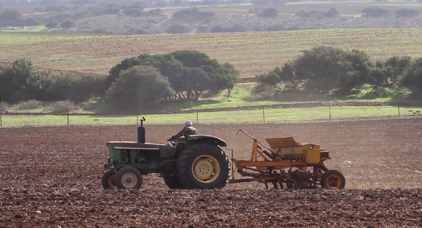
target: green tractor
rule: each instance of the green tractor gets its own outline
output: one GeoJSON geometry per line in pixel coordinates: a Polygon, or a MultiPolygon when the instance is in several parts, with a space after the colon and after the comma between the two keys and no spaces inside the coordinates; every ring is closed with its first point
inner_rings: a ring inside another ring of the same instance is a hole
{"type": "Polygon", "coordinates": [[[145,129],[143,126],[144,116],[141,120],[141,125],[138,129],[138,138],[137,142],[129,141],[113,141],[107,142],[109,152],[104,169],[108,171],[102,176],[102,185],[104,189],[140,189],[142,185],[142,175],[146,175],[150,173],[158,173],[164,180],[167,186],[171,189],[220,189],[225,187],[230,175],[230,163],[228,158],[225,153],[221,148],[227,146],[226,142],[216,136],[202,135],[181,136],[176,142],[170,141],[166,144],[145,143],[145,129]]]}

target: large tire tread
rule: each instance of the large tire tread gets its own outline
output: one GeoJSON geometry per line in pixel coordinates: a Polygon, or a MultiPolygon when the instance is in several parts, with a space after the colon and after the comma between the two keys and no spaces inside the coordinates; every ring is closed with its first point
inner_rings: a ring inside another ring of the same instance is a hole
{"type": "Polygon", "coordinates": [[[183,187],[180,183],[177,176],[171,176],[171,173],[167,173],[167,172],[163,174],[163,178],[166,185],[171,189],[182,189],[183,187]]]}
{"type": "Polygon", "coordinates": [[[178,160],[177,167],[177,174],[180,184],[186,189],[221,189],[225,187],[227,183],[230,176],[231,170],[230,164],[229,160],[224,151],[220,149],[217,145],[211,144],[197,144],[189,147],[181,154],[178,160]],[[210,155],[215,157],[220,164],[221,172],[218,178],[212,183],[203,183],[198,181],[193,175],[191,169],[192,164],[195,159],[201,155],[210,155]]]}

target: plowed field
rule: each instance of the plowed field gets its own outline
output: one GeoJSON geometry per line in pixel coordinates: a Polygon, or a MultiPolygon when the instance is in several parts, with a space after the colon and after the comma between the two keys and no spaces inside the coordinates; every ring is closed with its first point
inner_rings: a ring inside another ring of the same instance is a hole
{"type": "Polygon", "coordinates": [[[326,45],[346,49],[358,49],[367,52],[373,60],[385,59],[395,55],[408,55],[414,57],[421,57],[421,43],[422,29],[323,29],[315,30],[267,32],[223,33],[142,35],[96,36],[76,34],[72,34],[18,33],[0,33],[0,61],[7,61],[12,62],[19,58],[29,58],[37,67],[85,73],[95,73],[107,75],[111,68],[126,58],[137,56],[144,53],[159,54],[180,50],[195,50],[203,52],[221,62],[231,62],[239,71],[242,78],[253,78],[258,74],[262,74],[295,58],[301,54],[301,50],[306,50],[316,46],[326,45]]]}
{"type": "MultiPolygon", "coordinates": [[[[201,134],[217,135],[226,140],[230,148],[234,149],[235,157],[245,159],[250,153],[252,141],[244,135],[233,135],[240,127],[264,142],[265,137],[294,136],[297,141],[317,143],[329,151],[332,159],[325,164],[330,168],[341,171],[346,176],[346,189],[338,191],[320,190],[265,190],[262,184],[230,184],[222,190],[193,191],[168,189],[160,178],[155,175],[145,175],[141,191],[104,191],[100,183],[103,172],[102,166],[107,151],[105,143],[111,140],[136,140],[136,130],[133,126],[63,127],[20,128],[0,129],[0,227],[219,227],[254,227],[319,226],[334,227],[389,226],[393,227],[422,226],[422,166],[420,162],[422,157],[422,119],[408,119],[396,119],[298,124],[212,125],[196,125],[201,134]]],[[[172,125],[146,125],[147,142],[164,143],[165,139],[179,130],[180,126],[172,125]]]]}

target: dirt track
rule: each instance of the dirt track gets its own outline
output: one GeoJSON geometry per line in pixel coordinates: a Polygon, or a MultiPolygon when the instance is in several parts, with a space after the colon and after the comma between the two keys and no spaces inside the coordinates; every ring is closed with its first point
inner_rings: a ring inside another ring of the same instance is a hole
{"type": "MultiPolygon", "coordinates": [[[[244,184],[228,185],[224,190],[194,191],[176,191],[167,189],[162,180],[154,175],[145,176],[142,191],[104,191],[101,187],[100,180],[103,173],[102,167],[106,151],[105,142],[111,140],[136,140],[135,127],[57,127],[35,128],[0,129],[0,227],[64,227],[89,226],[178,227],[240,227],[321,226],[335,227],[364,226],[422,226],[422,166],[420,162],[422,157],[422,119],[392,119],[374,121],[316,123],[306,124],[238,125],[198,125],[199,133],[217,135],[226,140],[230,148],[235,149],[235,157],[245,158],[249,155],[252,141],[244,135],[233,136],[237,129],[241,127],[264,142],[264,137],[294,136],[297,140],[318,143],[331,152],[332,160],[326,163],[329,168],[341,171],[346,177],[346,190],[339,191],[305,190],[296,191],[266,190],[259,184],[244,184]],[[376,188],[408,188],[406,189],[378,189],[376,188]]],[[[180,129],[176,126],[147,125],[147,141],[163,143],[165,139],[180,129]]]]}

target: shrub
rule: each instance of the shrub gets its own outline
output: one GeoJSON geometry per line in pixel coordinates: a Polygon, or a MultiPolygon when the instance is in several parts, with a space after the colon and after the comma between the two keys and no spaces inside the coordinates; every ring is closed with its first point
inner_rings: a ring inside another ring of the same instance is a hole
{"type": "Polygon", "coordinates": [[[0,101],[0,113],[3,113],[8,111],[9,110],[9,106],[6,102],[2,101],[1,103],[0,101]]]}
{"type": "Polygon", "coordinates": [[[399,84],[404,87],[408,88],[412,93],[413,96],[422,97],[422,58],[418,58],[413,61],[407,68],[404,73],[403,77],[400,79],[399,84]]]}
{"type": "Polygon", "coordinates": [[[373,8],[366,8],[361,11],[365,14],[362,15],[365,17],[381,17],[388,16],[392,13],[389,11],[381,8],[375,7],[371,7],[373,8]]]}
{"type": "Polygon", "coordinates": [[[25,101],[18,104],[17,109],[20,110],[30,110],[40,108],[42,105],[40,101],[32,100],[27,100],[29,101],[25,101]]]}
{"type": "Polygon", "coordinates": [[[56,20],[52,20],[48,22],[45,26],[48,28],[54,28],[58,26],[59,24],[60,23],[56,20]]]}
{"type": "Polygon", "coordinates": [[[66,21],[61,22],[61,23],[60,27],[63,28],[71,28],[72,26],[72,25],[71,21],[66,20],[66,21]]]}
{"type": "Polygon", "coordinates": [[[338,12],[333,8],[326,12],[322,11],[312,10],[314,11],[306,11],[302,10],[296,13],[296,16],[304,18],[315,18],[330,17],[330,15],[336,16],[334,15],[338,12]]]}
{"type": "Polygon", "coordinates": [[[338,11],[334,8],[332,8],[328,10],[325,14],[326,17],[333,17],[338,16],[338,11]]]}
{"type": "Polygon", "coordinates": [[[124,15],[132,17],[137,17],[141,16],[143,12],[142,11],[141,9],[137,8],[132,8],[134,9],[129,9],[124,11],[124,15]]]}
{"type": "Polygon", "coordinates": [[[197,26],[195,29],[195,32],[198,33],[206,33],[208,32],[208,28],[207,26],[199,25],[201,26],[197,26]]]}
{"type": "Polygon", "coordinates": [[[116,14],[120,12],[120,8],[117,6],[112,6],[108,8],[105,10],[106,15],[107,14],[116,14]]]}
{"type": "Polygon", "coordinates": [[[268,18],[273,18],[278,16],[278,11],[276,9],[272,8],[268,8],[266,9],[262,9],[260,13],[258,15],[259,17],[268,18]]]}
{"type": "Polygon", "coordinates": [[[105,29],[101,28],[97,28],[92,30],[91,31],[91,32],[96,33],[101,33],[99,34],[103,33],[107,33],[109,32],[105,29]]]}
{"type": "Polygon", "coordinates": [[[168,79],[162,75],[154,68],[150,66],[135,66],[123,71],[119,74],[119,78],[115,81],[107,92],[106,99],[117,107],[120,108],[129,110],[140,111],[140,108],[153,103],[170,95],[171,89],[168,79]]]}
{"type": "Polygon", "coordinates": [[[225,28],[221,27],[223,26],[217,25],[219,26],[215,26],[209,31],[213,33],[230,32],[243,32],[247,31],[246,27],[242,25],[235,25],[231,27],[225,28]]]}
{"type": "Polygon", "coordinates": [[[218,33],[225,32],[225,31],[222,26],[218,25],[213,27],[212,27],[210,31],[212,33],[218,33]]]}
{"type": "Polygon", "coordinates": [[[58,101],[51,107],[52,109],[52,113],[55,114],[65,114],[65,113],[77,110],[77,108],[74,104],[73,102],[69,101],[58,101]]]}
{"type": "Polygon", "coordinates": [[[396,11],[395,12],[396,16],[399,17],[412,17],[417,16],[421,13],[419,11],[414,9],[404,8],[405,9],[400,9],[396,11]]]}
{"type": "Polygon", "coordinates": [[[179,24],[174,24],[170,26],[169,26],[166,31],[166,33],[178,34],[179,33],[189,33],[190,31],[190,30],[187,26],[179,24]]]}
{"type": "Polygon", "coordinates": [[[284,26],[280,25],[272,25],[274,26],[270,26],[265,30],[270,31],[280,31],[285,30],[284,26]]]}
{"type": "Polygon", "coordinates": [[[40,22],[32,18],[28,18],[25,22],[25,26],[37,26],[41,24],[40,22]]]}
{"type": "Polygon", "coordinates": [[[211,17],[215,15],[215,13],[208,11],[207,12],[203,11],[199,11],[199,9],[197,8],[192,8],[188,9],[183,9],[173,14],[172,19],[182,20],[183,19],[188,19],[203,20],[207,18],[211,17]]]}

